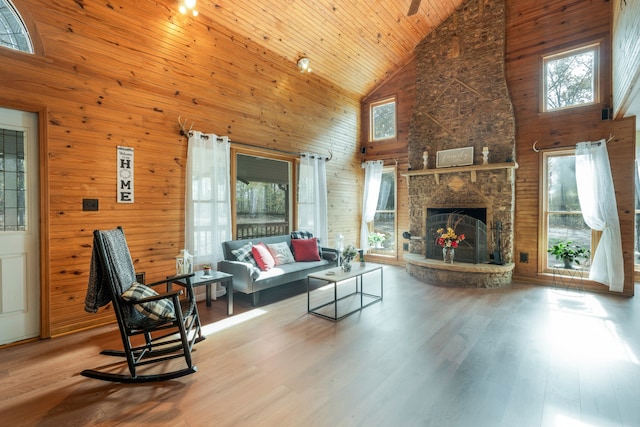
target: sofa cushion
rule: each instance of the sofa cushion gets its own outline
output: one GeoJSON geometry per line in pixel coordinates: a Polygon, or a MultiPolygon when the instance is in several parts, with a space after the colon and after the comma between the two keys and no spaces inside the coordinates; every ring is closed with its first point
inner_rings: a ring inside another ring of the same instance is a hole
{"type": "Polygon", "coordinates": [[[313,238],[307,239],[292,239],[291,243],[293,248],[294,257],[296,262],[321,261],[320,254],[319,255],[318,248],[317,239],[313,238]]]}
{"type": "Polygon", "coordinates": [[[288,282],[305,279],[309,273],[323,269],[325,269],[330,266],[328,260],[320,260],[322,261],[306,262],[295,262],[277,266],[267,271],[261,271],[259,276],[254,282],[262,288],[266,284],[267,286],[275,284],[290,283],[288,282]]]}
{"type": "Polygon", "coordinates": [[[253,257],[258,265],[261,271],[266,271],[275,266],[275,261],[271,253],[264,243],[260,242],[252,247],[252,251],[253,257]]]}
{"type": "Polygon", "coordinates": [[[273,257],[275,261],[275,266],[296,262],[287,243],[285,242],[280,242],[278,243],[266,244],[273,257]]]}

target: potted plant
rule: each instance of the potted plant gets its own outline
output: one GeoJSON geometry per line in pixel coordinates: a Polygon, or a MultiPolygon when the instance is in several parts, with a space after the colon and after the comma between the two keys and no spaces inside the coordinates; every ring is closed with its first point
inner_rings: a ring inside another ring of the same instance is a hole
{"type": "Polygon", "coordinates": [[[370,233],[368,238],[368,242],[371,247],[378,248],[382,248],[382,244],[385,240],[386,238],[384,234],[382,233],[381,233],[374,232],[370,233]]]}
{"type": "Polygon", "coordinates": [[[580,265],[580,259],[589,259],[590,255],[590,250],[575,244],[571,241],[560,241],[552,245],[547,251],[556,257],[557,260],[563,260],[565,269],[573,269],[573,263],[580,265]]]}
{"type": "Polygon", "coordinates": [[[203,267],[204,275],[206,276],[210,275],[211,269],[211,265],[207,264],[204,264],[203,267]]]}

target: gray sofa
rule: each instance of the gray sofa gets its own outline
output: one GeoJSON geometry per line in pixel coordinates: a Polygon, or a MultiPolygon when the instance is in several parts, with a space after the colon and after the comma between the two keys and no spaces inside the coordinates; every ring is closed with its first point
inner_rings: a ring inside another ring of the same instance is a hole
{"type": "Polygon", "coordinates": [[[240,248],[250,242],[256,244],[260,242],[267,244],[286,242],[291,250],[291,235],[282,235],[278,236],[264,237],[249,239],[228,241],[221,243],[225,259],[218,262],[218,270],[233,275],[233,290],[252,295],[252,305],[258,305],[260,291],[307,278],[307,274],[338,266],[338,252],[332,248],[321,248],[322,256],[321,261],[299,262],[279,265],[265,271],[259,270],[249,263],[238,261],[232,251],[240,248]]]}

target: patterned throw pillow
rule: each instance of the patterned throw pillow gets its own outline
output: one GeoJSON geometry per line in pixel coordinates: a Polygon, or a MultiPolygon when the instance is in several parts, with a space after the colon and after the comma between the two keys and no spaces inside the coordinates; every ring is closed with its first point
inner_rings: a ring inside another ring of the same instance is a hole
{"type": "Polygon", "coordinates": [[[295,262],[293,255],[287,243],[285,242],[279,242],[281,243],[267,244],[267,246],[273,257],[275,261],[275,266],[295,262]]]}
{"type": "Polygon", "coordinates": [[[237,261],[246,262],[252,264],[252,266],[257,267],[258,266],[253,256],[252,251],[252,247],[253,245],[251,241],[243,246],[237,249],[231,251],[236,258],[237,261]]]}
{"type": "MultiPolygon", "coordinates": [[[[171,300],[167,299],[161,299],[163,300],[152,301],[134,305],[134,308],[141,313],[153,320],[175,320],[176,318],[173,304],[171,300]]],[[[154,289],[134,281],[131,287],[121,295],[124,300],[129,301],[137,301],[144,298],[159,295],[154,289]]]]}
{"type": "Polygon", "coordinates": [[[292,232],[291,233],[291,238],[294,239],[308,239],[313,238],[313,234],[311,232],[305,231],[294,231],[292,232]]]}

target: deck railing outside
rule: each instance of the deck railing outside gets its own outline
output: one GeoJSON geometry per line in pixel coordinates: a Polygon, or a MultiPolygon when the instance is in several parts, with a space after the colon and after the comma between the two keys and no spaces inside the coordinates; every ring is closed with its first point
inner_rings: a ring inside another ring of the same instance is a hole
{"type": "Polygon", "coordinates": [[[285,235],[290,233],[288,222],[268,222],[270,223],[248,224],[237,224],[236,230],[237,228],[236,239],[250,239],[262,237],[266,237],[280,235],[285,235]]]}

